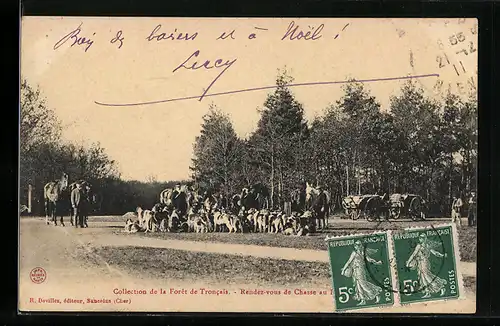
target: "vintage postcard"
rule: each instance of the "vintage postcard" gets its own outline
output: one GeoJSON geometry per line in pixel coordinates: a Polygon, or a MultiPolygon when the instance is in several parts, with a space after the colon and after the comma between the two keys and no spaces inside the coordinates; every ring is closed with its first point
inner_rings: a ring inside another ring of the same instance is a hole
{"type": "Polygon", "coordinates": [[[478,19],[471,18],[399,19],[379,18],[227,18],[67,17],[22,16],[21,28],[19,242],[19,312],[200,312],[353,313],[472,313],[476,312],[477,94],[478,19]]]}

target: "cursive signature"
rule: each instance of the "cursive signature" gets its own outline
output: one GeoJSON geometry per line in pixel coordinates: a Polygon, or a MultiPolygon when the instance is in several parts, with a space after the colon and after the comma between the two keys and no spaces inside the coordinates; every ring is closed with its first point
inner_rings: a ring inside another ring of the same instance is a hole
{"type": "MultiPolygon", "coordinates": [[[[75,45],[86,45],[85,48],[85,53],[92,46],[94,42],[89,38],[83,37],[85,36],[80,36],[82,23],[77,27],[77,28],[66,35],[62,38],[56,43],[55,43],[54,47],[53,47],[55,51],[57,49],[68,41],[73,40],[71,47],[75,45]]],[[[92,34],[95,35],[95,33],[92,34]]]]}
{"type": "Polygon", "coordinates": [[[219,59],[215,60],[212,65],[211,60],[207,60],[202,64],[200,64],[196,61],[189,63],[192,58],[196,58],[200,54],[200,50],[196,50],[195,52],[188,57],[185,61],[175,68],[172,72],[174,73],[180,69],[180,68],[184,68],[190,70],[197,70],[203,68],[208,70],[216,68],[217,69],[224,68],[217,76],[208,86],[201,95],[199,99],[201,101],[213,85],[225,72],[228,69],[235,63],[237,59],[227,60],[223,63],[224,59],[219,59]]]}

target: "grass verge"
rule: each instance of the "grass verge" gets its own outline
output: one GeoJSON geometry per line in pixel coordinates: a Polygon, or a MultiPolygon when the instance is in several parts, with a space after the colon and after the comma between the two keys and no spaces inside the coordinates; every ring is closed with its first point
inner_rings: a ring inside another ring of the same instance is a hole
{"type": "MultiPolygon", "coordinates": [[[[164,239],[187,240],[191,241],[212,242],[240,244],[302,249],[327,250],[327,246],[324,240],[326,235],[332,236],[336,236],[360,233],[367,233],[379,230],[383,230],[388,228],[368,229],[362,227],[355,229],[353,228],[339,227],[331,229],[326,232],[304,237],[286,236],[282,234],[256,233],[231,234],[227,233],[151,233],[147,234],[139,233],[135,236],[144,236],[164,239]]],[[[459,245],[461,260],[467,262],[475,262],[477,257],[477,235],[476,228],[464,227],[459,229],[459,245]]]]}
{"type": "MultiPolygon", "coordinates": [[[[205,280],[209,283],[240,284],[251,284],[263,286],[286,286],[314,284],[331,284],[331,277],[329,263],[294,261],[266,258],[248,257],[220,254],[192,252],[180,250],[137,247],[105,247],[91,248],[93,254],[83,251],[79,251],[80,258],[91,264],[100,264],[95,257],[99,256],[109,264],[125,271],[129,274],[138,277],[146,277],[154,279],[205,280]]],[[[476,277],[465,277],[464,282],[467,289],[475,292],[476,277]]]]}

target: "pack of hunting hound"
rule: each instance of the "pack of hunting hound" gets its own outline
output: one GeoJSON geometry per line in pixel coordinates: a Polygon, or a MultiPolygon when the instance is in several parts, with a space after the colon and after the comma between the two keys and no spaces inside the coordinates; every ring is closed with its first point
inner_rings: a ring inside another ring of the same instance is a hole
{"type": "MultiPolygon", "coordinates": [[[[178,185],[174,188],[164,190],[160,195],[160,202],[154,205],[153,209],[144,209],[138,206],[135,212],[129,212],[124,215],[126,219],[124,233],[146,232],[194,232],[198,233],[217,232],[242,233],[248,232],[269,233],[301,236],[308,235],[322,229],[328,229],[328,218],[330,210],[330,193],[320,187],[313,187],[307,183],[305,189],[294,192],[288,209],[278,210],[269,209],[269,198],[264,186],[258,185],[243,189],[241,194],[235,194],[230,200],[205,192],[201,195],[185,186],[178,185]]],[[[425,219],[424,207],[425,203],[421,196],[409,194],[393,194],[389,195],[377,195],[349,196],[343,198],[342,205],[346,215],[353,219],[365,218],[370,221],[382,219],[397,219],[403,216],[414,220],[425,219]]]]}
{"type": "MultiPolygon", "coordinates": [[[[177,184],[174,188],[164,189],[159,196],[159,201],[150,210],[139,207],[133,212],[128,212],[122,216],[126,219],[124,231],[128,233],[141,232],[195,232],[199,233],[212,232],[224,232],[235,233],[254,232],[293,235],[307,235],[328,227],[328,217],[332,210],[330,193],[320,186],[315,187],[306,182],[303,187],[292,192],[287,203],[280,210],[270,203],[270,193],[266,186],[259,183],[246,188],[229,198],[223,196],[221,192],[207,191],[202,193],[190,186],[177,184]]],[[[349,196],[342,198],[342,207],[346,216],[354,220],[361,218],[371,221],[386,219],[410,218],[414,220],[425,219],[426,202],[419,196],[412,194],[370,195],[349,196]]],[[[93,192],[91,184],[82,179],[68,185],[68,177],[65,173],[61,179],[47,183],[44,189],[47,225],[50,219],[57,226],[56,214],[61,216],[60,223],[64,226],[63,215],[60,208],[61,201],[70,201],[64,194],[68,189],[71,194],[71,225],[88,227],[88,216],[91,211],[90,207],[99,200],[98,194],[93,192]]]]}

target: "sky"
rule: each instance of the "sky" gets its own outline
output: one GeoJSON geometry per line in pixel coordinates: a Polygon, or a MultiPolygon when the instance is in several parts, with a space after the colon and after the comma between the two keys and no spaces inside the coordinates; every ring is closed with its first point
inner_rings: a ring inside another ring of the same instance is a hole
{"type": "MultiPolygon", "coordinates": [[[[246,137],[255,130],[259,115],[257,109],[262,106],[271,89],[229,94],[146,105],[114,106],[109,105],[138,103],[199,96],[208,88],[208,94],[274,85],[278,70],[286,68],[296,83],[344,81],[350,78],[362,80],[423,75],[433,75],[417,79],[429,96],[440,98],[449,87],[459,95],[470,81],[477,86],[477,34],[473,34],[477,19],[444,19],[286,18],[190,18],[79,17],[24,17],[21,28],[21,74],[29,83],[38,87],[63,124],[64,141],[86,144],[99,142],[111,158],[117,161],[123,180],[146,180],[151,176],[160,181],[188,179],[194,139],[199,134],[203,115],[207,113],[210,104],[214,104],[229,115],[239,136],[246,137]],[[293,39],[286,33],[293,21],[294,37],[301,31],[314,33],[315,40],[293,39]],[[186,40],[168,39],[171,32],[187,34],[195,39],[186,40]],[[217,39],[223,31],[228,34],[234,29],[233,38],[217,39]],[[444,82],[440,92],[434,87],[438,81],[444,82]],[[225,69],[219,78],[209,87],[212,81],[225,69]],[[253,32],[256,38],[248,39],[253,32]]],[[[304,105],[306,119],[310,121],[342,96],[342,83],[292,87],[296,99],[304,105]]],[[[366,87],[386,110],[391,96],[397,95],[404,80],[366,82],[366,87]]]]}

